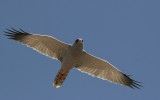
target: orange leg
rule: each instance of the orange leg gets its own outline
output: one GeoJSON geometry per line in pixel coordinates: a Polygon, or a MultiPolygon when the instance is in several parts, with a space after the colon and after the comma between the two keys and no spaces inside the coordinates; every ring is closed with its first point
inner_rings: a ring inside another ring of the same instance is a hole
{"type": "Polygon", "coordinates": [[[62,75],[61,79],[67,78],[66,77],[70,70],[67,71],[63,74],[65,75],[62,75]]]}
{"type": "Polygon", "coordinates": [[[61,79],[62,75],[63,76],[62,72],[64,71],[62,70],[61,69],[58,77],[58,79],[61,79]]]}
{"type": "Polygon", "coordinates": [[[53,83],[53,86],[58,88],[59,87],[60,87],[66,78],[70,70],[67,70],[67,71],[63,73],[63,70],[61,68],[57,75],[53,83]]]}

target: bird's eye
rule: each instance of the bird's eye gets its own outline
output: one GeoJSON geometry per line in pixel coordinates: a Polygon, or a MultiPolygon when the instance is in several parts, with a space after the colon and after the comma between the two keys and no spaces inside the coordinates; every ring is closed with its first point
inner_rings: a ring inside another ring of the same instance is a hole
{"type": "Polygon", "coordinates": [[[75,42],[77,43],[78,42],[78,38],[75,42]]]}

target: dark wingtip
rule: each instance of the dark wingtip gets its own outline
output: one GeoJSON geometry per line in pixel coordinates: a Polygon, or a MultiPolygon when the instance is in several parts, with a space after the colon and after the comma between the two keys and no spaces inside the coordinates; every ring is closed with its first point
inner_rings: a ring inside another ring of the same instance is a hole
{"type": "Polygon", "coordinates": [[[131,75],[127,75],[125,74],[124,74],[126,78],[127,76],[128,81],[129,80],[127,84],[125,85],[133,89],[137,88],[135,89],[142,89],[140,88],[144,86],[140,85],[141,83],[142,85],[142,82],[136,81],[130,78],[131,75]]]}
{"type": "Polygon", "coordinates": [[[5,29],[8,31],[2,31],[6,34],[3,34],[9,38],[7,39],[12,39],[17,40],[21,39],[25,36],[30,34],[28,33],[23,30],[19,28],[19,30],[14,29],[16,28],[11,27],[10,29],[8,28],[5,29]]]}
{"type": "Polygon", "coordinates": [[[133,89],[137,88],[138,89],[142,89],[140,88],[144,86],[141,85],[137,83],[143,83],[141,82],[135,81],[133,80],[131,84],[128,86],[131,87],[133,89]]]}

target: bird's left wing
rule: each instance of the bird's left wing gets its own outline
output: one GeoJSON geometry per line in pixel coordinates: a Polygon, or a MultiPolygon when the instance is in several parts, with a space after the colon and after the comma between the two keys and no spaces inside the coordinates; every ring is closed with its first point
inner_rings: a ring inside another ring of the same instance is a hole
{"type": "Polygon", "coordinates": [[[96,77],[106,80],[110,80],[108,81],[123,85],[128,86],[132,88],[140,88],[138,87],[142,85],[137,84],[141,82],[139,82],[134,80],[129,77],[130,76],[123,73],[116,68],[112,65],[106,61],[89,54],[85,52],[84,52],[80,59],[79,64],[78,68],[77,66],[76,68],[81,71],[85,73],[88,73],[89,75],[96,76],[96,77]]]}
{"type": "Polygon", "coordinates": [[[13,28],[11,29],[13,30],[7,29],[9,31],[5,31],[6,34],[4,35],[9,36],[9,39],[12,39],[30,47],[39,52],[54,59],[56,59],[60,61],[61,63],[66,52],[70,46],[70,45],[64,43],[50,36],[44,35],[31,34],[22,30],[21,28],[20,31],[17,30],[13,28]]]}

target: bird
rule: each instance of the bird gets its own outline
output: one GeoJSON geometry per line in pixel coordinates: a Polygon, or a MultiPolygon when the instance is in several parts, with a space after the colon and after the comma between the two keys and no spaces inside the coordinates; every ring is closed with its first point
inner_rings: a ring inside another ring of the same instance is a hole
{"type": "Polygon", "coordinates": [[[107,80],[111,82],[129,87],[134,89],[135,88],[140,89],[140,87],[144,87],[140,84],[143,82],[136,81],[130,78],[130,75],[124,73],[119,70],[107,61],[99,58],[88,53],[83,49],[83,40],[80,38],[76,39],[74,43],[72,45],[70,44],[65,43],[53,37],[46,35],[32,34],[25,31],[20,28],[17,31],[16,29],[11,27],[9,30],[9,28],[5,29],[8,31],[4,31],[6,36],[10,39],[17,41],[23,44],[28,46],[28,47],[32,48],[40,53],[41,53],[53,59],[55,59],[61,62],[61,67],[53,82],[53,86],[57,88],[59,88],[62,84],[66,78],[68,74],[73,68],[77,69],[82,72],[86,73],[92,76],[100,78],[104,80],[107,80]]]}

